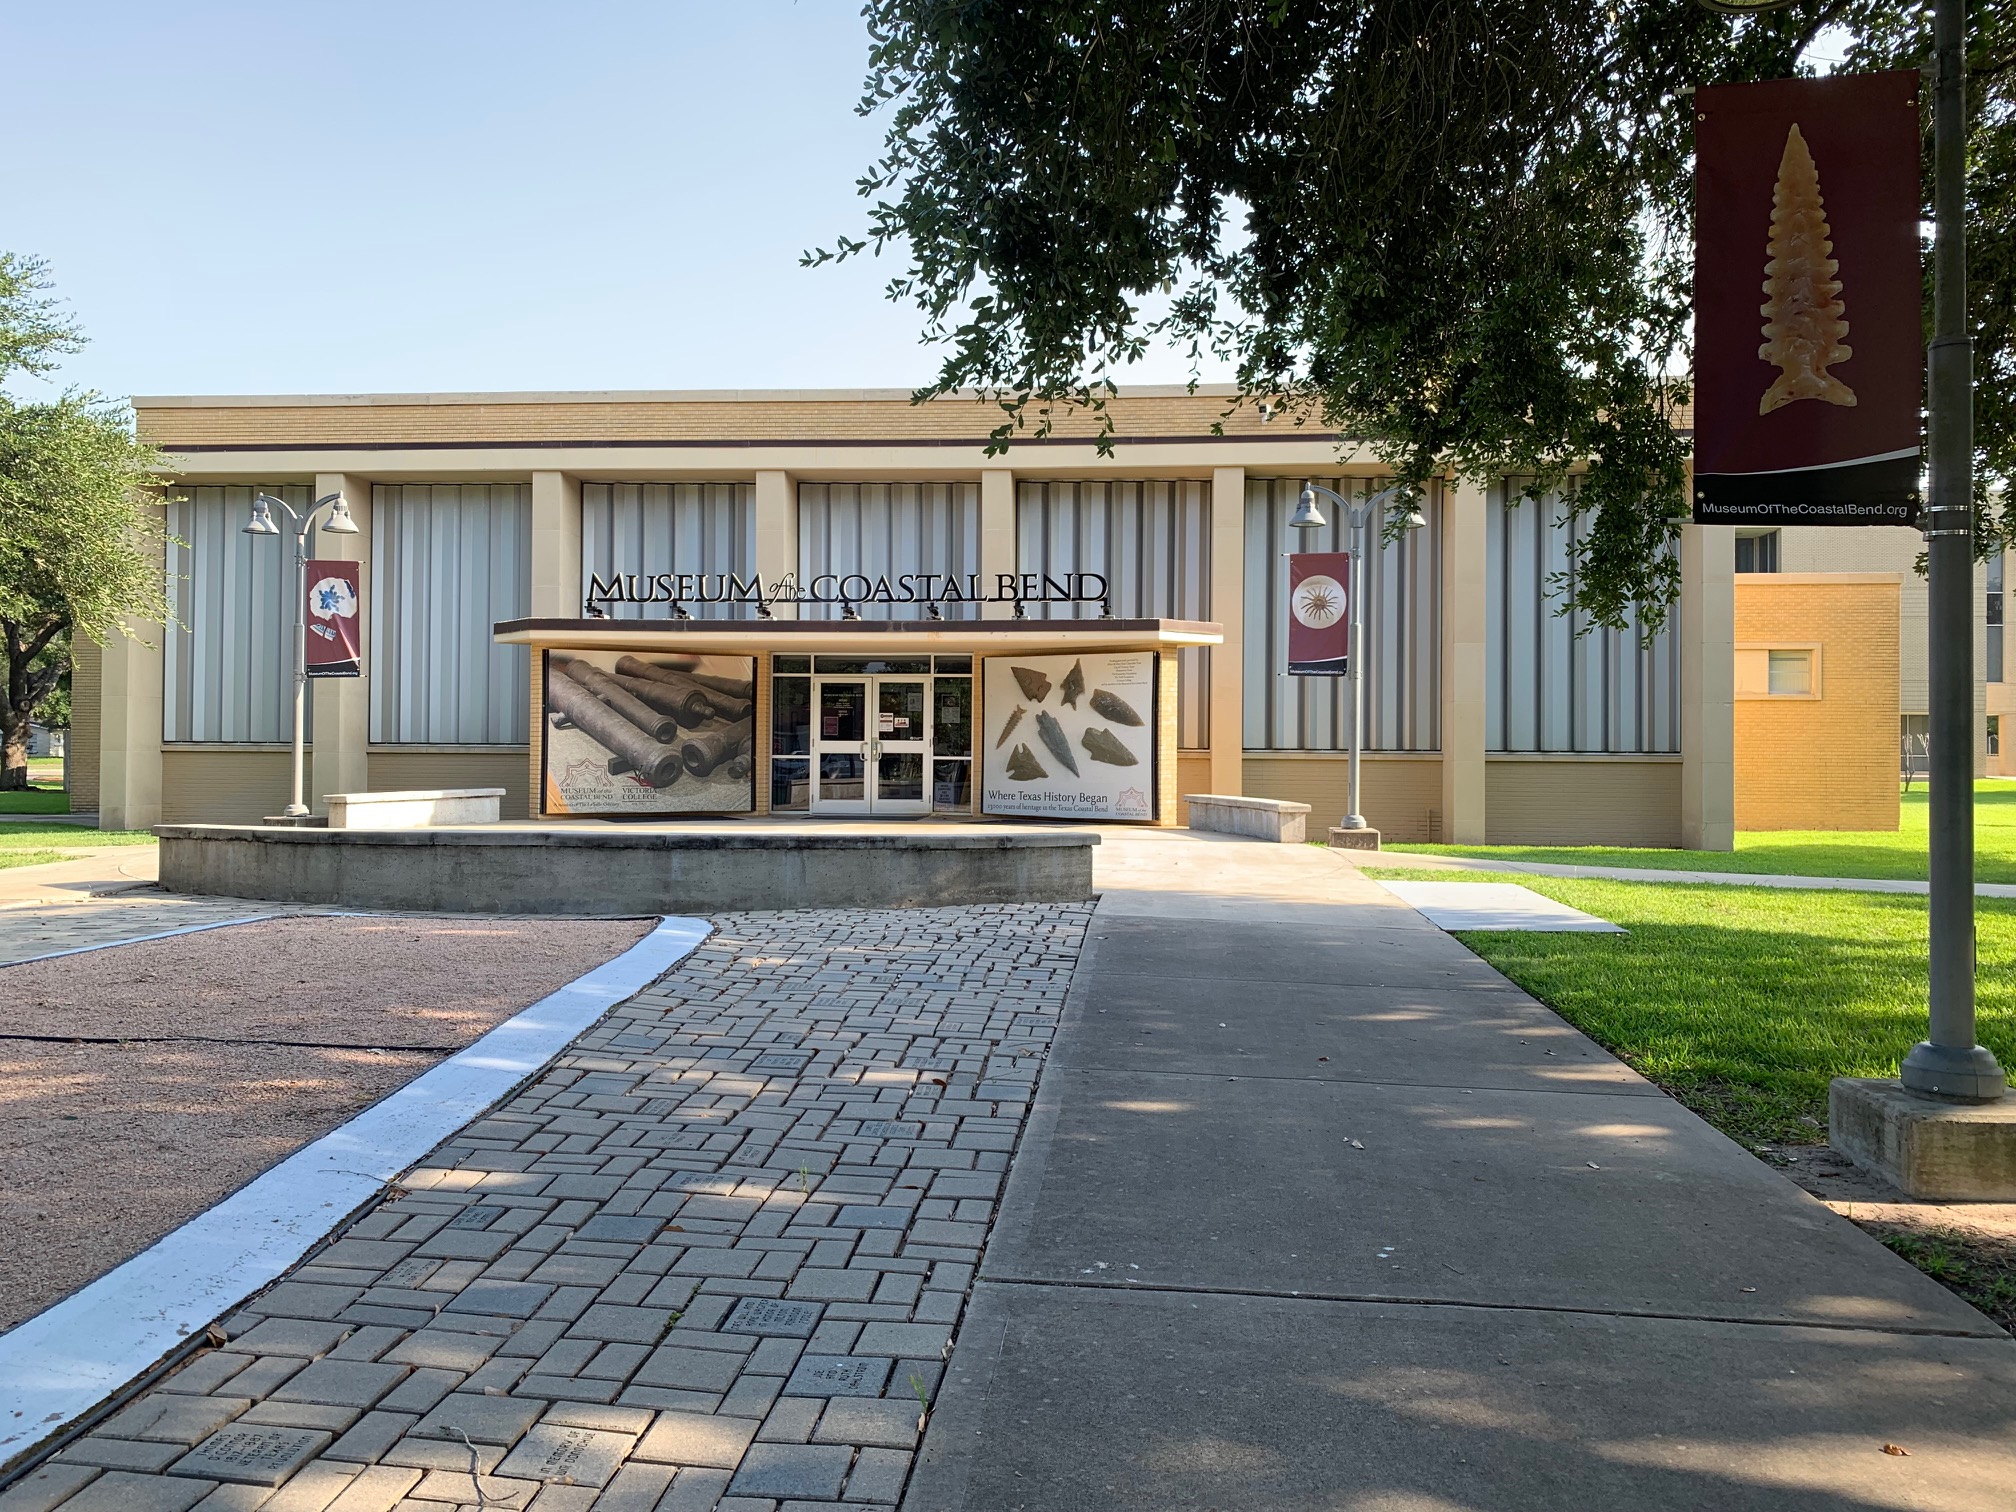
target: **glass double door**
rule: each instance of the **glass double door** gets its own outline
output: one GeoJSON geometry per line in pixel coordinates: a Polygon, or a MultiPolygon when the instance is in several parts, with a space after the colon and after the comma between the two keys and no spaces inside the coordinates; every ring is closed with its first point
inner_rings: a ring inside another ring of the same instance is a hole
{"type": "Polygon", "coordinates": [[[914,676],[815,677],[813,689],[812,766],[815,783],[810,808],[816,814],[926,815],[932,810],[929,786],[931,733],[927,718],[930,678],[914,676]]]}

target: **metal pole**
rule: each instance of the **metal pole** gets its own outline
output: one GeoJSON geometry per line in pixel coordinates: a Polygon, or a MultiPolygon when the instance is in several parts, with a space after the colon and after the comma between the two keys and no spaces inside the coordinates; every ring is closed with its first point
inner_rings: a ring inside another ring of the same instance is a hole
{"type": "Polygon", "coordinates": [[[290,816],[305,816],[309,811],[304,802],[304,742],[306,674],[305,667],[305,613],[306,535],[313,516],[312,508],[297,530],[296,567],[294,597],[294,687],[292,737],[292,800],[284,812],[290,816]]]}
{"type": "Polygon", "coordinates": [[[1362,738],[1363,596],[1365,541],[1365,528],[1372,512],[1368,504],[1351,505],[1352,550],[1350,578],[1350,599],[1351,621],[1348,661],[1351,707],[1347,777],[1347,812],[1340,826],[1349,831],[1367,828],[1361,811],[1360,794],[1360,765],[1362,738]]]}
{"type": "Polygon", "coordinates": [[[1910,1090],[1949,1099],[1978,1102],[1998,1100],[2008,1085],[1993,1054],[1976,1042],[1973,844],[1972,553],[1972,355],[1966,306],[1964,0],[1935,0],[1935,147],[1934,335],[1928,358],[1930,497],[1927,513],[1929,628],[1929,1035],[1904,1058],[1901,1081],[1910,1090]]]}

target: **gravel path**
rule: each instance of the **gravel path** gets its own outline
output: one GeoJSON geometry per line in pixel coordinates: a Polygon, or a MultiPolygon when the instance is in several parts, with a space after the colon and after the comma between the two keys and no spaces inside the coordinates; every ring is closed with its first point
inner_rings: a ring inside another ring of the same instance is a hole
{"type": "Polygon", "coordinates": [[[636,942],[646,922],[324,917],[302,915],[13,966],[0,972],[5,1012],[0,1021],[0,1328],[11,1327],[123,1261],[305,1143],[329,1131],[501,1021],[636,942]]]}

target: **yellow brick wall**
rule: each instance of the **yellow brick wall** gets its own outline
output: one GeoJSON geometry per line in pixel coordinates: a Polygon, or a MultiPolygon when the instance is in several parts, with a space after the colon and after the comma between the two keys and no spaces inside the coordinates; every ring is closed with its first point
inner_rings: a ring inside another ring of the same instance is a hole
{"type": "MultiPolygon", "coordinates": [[[[1363,759],[1361,802],[1368,823],[1391,841],[1434,842],[1441,838],[1441,762],[1439,757],[1420,758],[1367,755],[1363,759]]],[[[1248,753],[1243,761],[1243,795],[1311,804],[1306,834],[1311,841],[1323,841],[1345,813],[1348,793],[1348,759],[1339,753],[1263,755],[1248,753]]]]}
{"type": "Polygon", "coordinates": [[[102,653],[98,644],[80,636],[73,638],[72,661],[72,724],[67,741],[67,769],[71,813],[92,813],[98,810],[100,790],[99,768],[102,695],[102,653]]]}
{"type": "Polygon", "coordinates": [[[1600,757],[1486,758],[1486,842],[1495,845],[1595,845],[1673,847],[1680,844],[1682,763],[1678,760],[1608,759],[1600,757]]]}
{"type": "Polygon", "coordinates": [[[233,749],[168,746],[162,754],[162,823],[167,824],[257,825],[267,816],[280,814],[292,793],[292,758],[289,750],[258,748],[233,749]]]}
{"type": "Polygon", "coordinates": [[[1738,649],[1817,645],[1818,698],[1737,697],[1735,705],[1735,813],[1737,830],[1895,830],[1899,823],[1899,581],[1893,576],[1870,574],[1742,575],[1736,578],[1735,639],[1738,649]]]}

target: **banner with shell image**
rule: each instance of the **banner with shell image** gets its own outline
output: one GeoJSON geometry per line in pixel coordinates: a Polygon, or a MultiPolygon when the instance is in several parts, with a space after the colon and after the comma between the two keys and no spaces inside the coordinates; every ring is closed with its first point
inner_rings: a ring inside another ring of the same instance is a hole
{"type": "Polygon", "coordinates": [[[1032,656],[992,656],[983,661],[982,811],[989,814],[1099,820],[1151,820],[1156,814],[1158,654],[1150,651],[1032,656]]]}
{"type": "Polygon", "coordinates": [[[551,650],[545,656],[542,731],[542,813],[548,815],[746,813],[754,810],[755,659],[747,656],[644,654],[551,650]]]}
{"type": "Polygon", "coordinates": [[[1919,232],[1921,124],[1915,71],[1703,87],[1696,91],[1696,247],[1693,519],[1701,524],[1907,525],[1915,519],[1921,467],[1920,422],[1924,373],[1919,232]]]}

